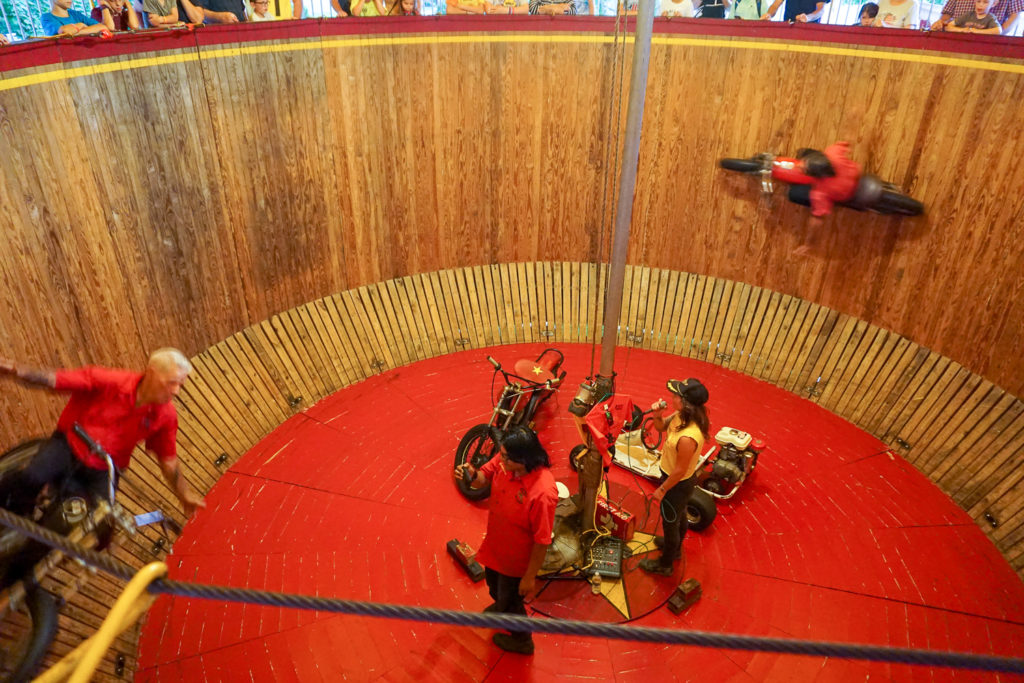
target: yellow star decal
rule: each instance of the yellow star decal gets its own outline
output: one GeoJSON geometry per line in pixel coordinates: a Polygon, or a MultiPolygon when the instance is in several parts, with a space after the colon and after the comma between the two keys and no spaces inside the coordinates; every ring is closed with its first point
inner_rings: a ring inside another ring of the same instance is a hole
{"type": "Polygon", "coordinates": [[[536,375],[540,375],[544,373],[543,369],[536,365],[535,365],[532,370],[532,372],[536,375]]]}

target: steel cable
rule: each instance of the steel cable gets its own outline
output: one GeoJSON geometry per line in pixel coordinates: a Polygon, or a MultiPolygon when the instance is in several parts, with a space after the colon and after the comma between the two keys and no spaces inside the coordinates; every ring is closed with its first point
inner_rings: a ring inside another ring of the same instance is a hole
{"type": "MultiPolygon", "coordinates": [[[[469,613],[460,611],[289,594],[258,590],[187,583],[170,580],[158,580],[151,584],[150,592],[188,598],[240,602],[249,604],[473,627],[496,628],[530,632],[605,638],[609,639],[810,656],[846,658],[922,666],[936,666],[1009,673],[1024,673],[1024,659],[999,656],[870,645],[645,627],[555,619],[541,619],[492,613],[469,613]]],[[[129,580],[135,573],[135,569],[100,553],[80,547],[61,536],[21,517],[0,508],[0,523],[12,528],[122,579],[129,580]]]]}

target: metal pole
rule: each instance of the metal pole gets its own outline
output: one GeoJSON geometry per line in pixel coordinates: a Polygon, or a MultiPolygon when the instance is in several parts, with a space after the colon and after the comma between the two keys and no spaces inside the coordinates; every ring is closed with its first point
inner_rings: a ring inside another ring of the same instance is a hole
{"type": "Polygon", "coordinates": [[[639,0],[626,127],[622,150],[620,184],[618,195],[604,317],[604,325],[599,377],[610,382],[613,374],[615,346],[623,289],[625,265],[628,247],[639,154],[639,148],[650,57],[651,37],[653,29],[654,0],[639,0]]]}

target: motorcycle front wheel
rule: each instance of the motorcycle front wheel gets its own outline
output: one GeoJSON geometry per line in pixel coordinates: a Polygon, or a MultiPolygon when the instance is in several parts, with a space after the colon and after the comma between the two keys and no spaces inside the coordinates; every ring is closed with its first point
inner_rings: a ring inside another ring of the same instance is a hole
{"type": "MultiPolygon", "coordinates": [[[[479,424],[470,428],[461,440],[457,448],[454,461],[455,467],[465,464],[471,465],[474,470],[478,470],[500,452],[499,446],[492,437],[491,426],[487,424],[479,424]]],[[[473,488],[463,479],[459,478],[455,480],[459,492],[466,498],[473,501],[482,500],[490,496],[490,484],[480,488],[473,488]]]]}

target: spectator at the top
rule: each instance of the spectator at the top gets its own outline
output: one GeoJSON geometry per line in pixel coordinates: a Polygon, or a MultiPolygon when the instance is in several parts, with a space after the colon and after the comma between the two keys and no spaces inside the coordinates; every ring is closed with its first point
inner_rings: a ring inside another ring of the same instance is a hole
{"type": "Polygon", "coordinates": [[[873,21],[878,14],[879,10],[879,6],[873,2],[867,2],[861,6],[857,22],[852,25],[857,26],[868,27],[872,25],[873,21]]]}
{"type": "MultiPolygon", "coordinates": [[[[347,17],[351,16],[351,4],[350,0],[330,0],[331,7],[337,17],[347,17]]],[[[301,14],[295,16],[292,18],[301,18],[301,14]]]]}
{"type": "Polygon", "coordinates": [[[247,21],[243,0],[192,0],[195,6],[202,9],[204,23],[211,24],[229,24],[247,21]]]}
{"type": "Polygon", "coordinates": [[[998,35],[1001,31],[1001,27],[995,17],[990,12],[995,0],[975,0],[973,9],[957,18],[950,24],[946,26],[946,31],[957,32],[992,34],[998,35]]]}
{"type": "MultiPolygon", "coordinates": [[[[1024,0],[998,0],[989,11],[1000,25],[1004,35],[1008,35],[1014,28],[1019,14],[1024,10],[1024,0]]],[[[934,31],[941,31],[946,29],[954,19],[970,13],[975,12],[974,0],[948,0],[942,8],[941,17],[930,27],[934,31]]]]}
{"type": "Polygon", "coordinates": [[[1,34],[0,35],[0,46],[9,45],[9,41],[6,36],[7,35],[1,34]]]}
{"type": "Polygon", "coordinates": [[[489,0],[483,4],[485,14],[496,15],[529,14],[529,0],[510,0],[491,2],[489,0]]]}
{"type": "Polygon", "coordinates": [[[446,13],[451,15],[464,14],[482,14],[487,13],[487,0],[446,0],[446,13]]]}
{"type": "Polygon", "coordinates": [[[876,27],[911,29],[915,30],[919,29],[919,13],[917,0],[878,0],[878,13],[872,24],[876,27]]]}
{"type": "Polygon", "coordinates": [[[252,10],[248,20],[255,22],[263,22],[276,20],[276,18],[269,10],[269,0],[251,0],[252,10]]]}
{"type": "Polygon", "coordinates": [[[568,1],[564,0],[530,0],[529,5],[529,13],[534,15],[538,14],[545,15],[574,15],[577,13],[576,6],[572,0],[568,1]]]}
{"type": "Polygon", "coordinates": [[[387,14],[386,6],[383,0],[351,0],[351,16],[370,17],[383,16],[387,14]]]}
{"type": "Polygon", "coordinates": [[[695,16],[702,18],[707,18],[724,19],[726,11],[729,5],[728,0],[693,0],[693,5],[695,12],[695,16]]]}
{"type": "Polygon", "coordinates": [[[154,28],[175,26],[180,23],[202,24],[205,18],[204,11],[201,7],[195,5],[189,0],[143,0],[142,9],[149,26],[154,28]]]}
{"type": "Polygon", "coordinates": [[[824,11],[824,7],[829,0],[775,0],[761,19],[768,20],[774,17],[781,4],[785,1],[784,20],[788,22],[803,23],[820,23],[820,19],[824,11]]]}
{"type": "Polygon", "coordinates": [[[665,17],[691,17],[693,12],[691,0],[664,0],[661,5],[661,12],[660,16],[665,17]]]}
{"type": "Polygon", "coordinates": [[[731,5],[730,17],[735,19],[750,20],[758,20],[764,15],[764,7],[768,5],[768,0],[732,0],[726,5],[731,5]]]}
{"type": "Polygon", "coordinates": [[[92,18],[105,24],[108,30],[112,32],[140,29],[139,17],[132,5],[124,0],[99,0],[98,6],[94,8],[91,13],[92,18]]]}
{"type": "Polygon", "coordinates": [[[417,16],[421,15],[421,10],[419,4],[419,0],[402,0],[393,6],[391,13],[392,15],[403,16],[417,16]]]}
{"type": "Polygon", "coordinates": [[[41,15],[40,20],[44,32],[46,36],[67,35],[88,35],[102,33],[108,30],[106,25],[81,12],[71,9],[72,0],[52,0],[51,11],[41,15]]]}
{"type": "Polygon", "coordinates": [[[1024,0],[997,0],[990,11],[1001,26],[1003,35],[1010,35],[1014,29],[1018,19],[1019,14],[1024,10],[1024,0]]]}

